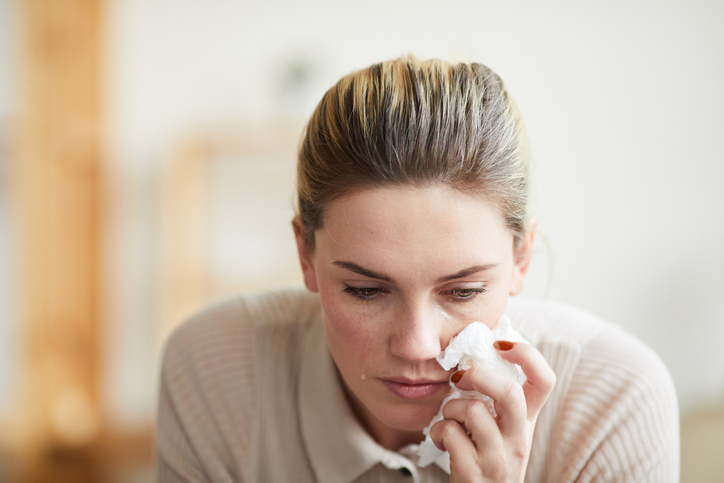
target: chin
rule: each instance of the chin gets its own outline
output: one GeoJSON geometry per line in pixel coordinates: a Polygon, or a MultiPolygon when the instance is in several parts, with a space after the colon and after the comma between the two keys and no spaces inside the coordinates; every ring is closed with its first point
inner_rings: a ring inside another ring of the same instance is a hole
{"type": "Polygon", "coordinates": [[[378,417],[384,424],[397,430],[421,432],[427,426],[438,411],[442,400],[433,403],[431,402],[424,405],[404,403],[397,404],[393,407],[387,408],[381,411],[378,417]]]}

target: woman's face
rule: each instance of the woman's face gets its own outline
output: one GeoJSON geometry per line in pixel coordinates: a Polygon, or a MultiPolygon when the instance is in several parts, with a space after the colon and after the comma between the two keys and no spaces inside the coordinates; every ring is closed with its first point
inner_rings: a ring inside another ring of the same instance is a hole
{"type": "Polygon", "coordinates": [[[473,321],[480,321],[493,329],[504,312],[509,295],[520,292],[529,259],[531,235],[514,251],[513,237],[498,209],[484,198],[463,194],[443,185],[425,188],[401,187],[365,189],[332,202],[325,213],[325,226],[315,233],[316,249],[311,255],[296,231],[306,287],[321,295],[324,324],[329,346],[355,413],[371,434],[384,446],[395,448],[421,439],[421,431],[437,412],[442,400],[449,392],[449,374],[434,359],[452,338],[473,321]]]}

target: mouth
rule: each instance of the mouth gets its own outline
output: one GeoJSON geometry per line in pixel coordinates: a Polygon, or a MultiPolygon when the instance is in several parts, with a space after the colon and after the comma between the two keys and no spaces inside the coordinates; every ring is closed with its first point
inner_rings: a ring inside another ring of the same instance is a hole
{"type": "Polygon", "coordinates": [[[420,379],[415,380],[404,378],[389,378],[380,380],[392,393],[401,398],[411,400],[417,400],[429,398],[435,395],[440,391],[450,387],[447,380],[439,381],[440,380],[420,379]]]}

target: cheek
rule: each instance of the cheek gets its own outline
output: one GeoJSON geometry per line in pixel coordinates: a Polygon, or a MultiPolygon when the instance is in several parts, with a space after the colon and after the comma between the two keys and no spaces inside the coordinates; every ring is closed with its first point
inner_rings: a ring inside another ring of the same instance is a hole
{"type": "Polygon", "coordinates": [[[371,356],[384,347],[384,336],[378,329],[382,326],[369,308],[344,300],[345,294],[324,297],[323,293],[322,300],[325,317],[325,329],[330,348],[336,359],[343,358],[347,360],[355,359],[357,364],[362,364],[362,359],[367,355],[371,356]]]}
{"type": "Polygon", "coordinates": [[[501,316],[505,313],[509,293],[501,288],[496,288],[480,295],[475,301],[465,304],[455,304],[443,305],[440,311],[446,321],[454,326],[456,331],[455,335],[469,324],[473,322],[482,322],[491,329],[495,328],[501,316]]]}

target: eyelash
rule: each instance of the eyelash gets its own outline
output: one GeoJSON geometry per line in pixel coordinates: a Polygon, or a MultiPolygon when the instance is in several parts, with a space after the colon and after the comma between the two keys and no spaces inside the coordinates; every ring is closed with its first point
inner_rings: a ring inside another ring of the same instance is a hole
{"type": "Polygon", "coordinates": [[[382,289],[377,288],[373,287],[356,287],[345,285],[343,292],[350,294],[354,297],[364,301],[368,301],[378,294],[382,289]],[[366,291],[374,291],[374,294],[365,295],[363,292],[366,291]]]}
{"type": "Polygon", "coordinates": [[[460,297],[458,294],[458,299],[463,300],[469,300],[474,298],[478,295],[482,293],[487,292],[487,289],[483,287],[472,287],[474,288],[469,288],[455,289],[448,291],[449,293],[460,292],[472,292],[468,296],[460,297]]]}
{"type": "MultiPolygon", "coordinates": [[[[370,301],[384,289],[372,287],[356,287],[345,285],[343,292],[347,293],[356,298],[363,301],[370,301]],[[366,295],[363,293],[366,291],[373,291],[374,293],[366,295]]],[[[453,289],[445,292],[453,297],[455,301],[465,302],[474,299],[478,295],[487,292],[487,289],[483,287],[476,287],[472,288],[467,288],[453,289]],[[468,296],[460,296],[459,292],[471,292],[468,296]],[[456,297],[455,293],[459,293],[456,297]]]]}

